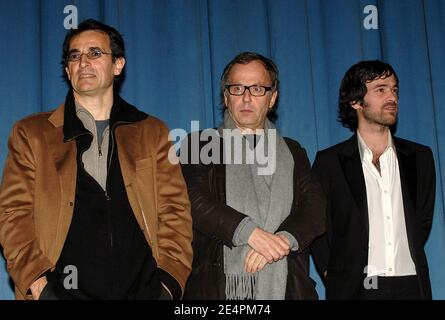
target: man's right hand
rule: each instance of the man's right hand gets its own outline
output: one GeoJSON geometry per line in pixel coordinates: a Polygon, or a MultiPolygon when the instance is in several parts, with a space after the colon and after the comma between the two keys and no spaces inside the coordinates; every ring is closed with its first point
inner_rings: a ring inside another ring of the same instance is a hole
{"type": "Polygon", "coordinates": [[[46,277],[44,276],[42,277],[41,277],[31,284],[30,289],[34,300],[39,300],[40,296],[41,293],[48,282],[46,277]]]}
{"type": "Polygon", "coordinates": [[[256,227],[248,239],[249,246],[259,253],[265,257],[268,263],[273,263],[271,262],[277,261],[288,255],[290,251],[290,245],[279,236],[268,232],[256,227]]]}

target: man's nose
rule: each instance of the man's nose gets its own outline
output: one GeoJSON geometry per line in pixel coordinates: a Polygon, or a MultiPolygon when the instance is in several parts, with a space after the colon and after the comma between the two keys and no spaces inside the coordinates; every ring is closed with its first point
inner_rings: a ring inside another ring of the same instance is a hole
{"type": "Polygon", "coordinates": [[[246,88],[243,94],[243,101],[248,102],[250,102],[252,99],[249,89],[246,88]]]}
{"type": "Polygon", "coordinates": [[[397,91],[393,90],[389,90],[388,100],[395,102],[399,101],[398,100],[398,95],[397,91]]]}
{"type": "Polygon", "coordinates": [[[89,58],[88,58],[86,53],[82,53],[79,60],[81,66],[85,66],[90,64],[89,58]]]}

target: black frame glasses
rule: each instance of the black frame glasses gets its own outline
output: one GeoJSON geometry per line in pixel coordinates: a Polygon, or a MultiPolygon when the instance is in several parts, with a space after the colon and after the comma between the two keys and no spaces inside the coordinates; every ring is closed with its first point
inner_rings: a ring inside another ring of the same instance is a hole
{"type": "Polygon", "coordinates": [[[229,85],[224,86],[228,91],[230,95],[237,96],[243,96],[247,88],[248,92],[249,91],[250,95],[257,97],[259,97],[264,96],[267,92],[272,90],[272,87],[256,85],[246,86],[239,84],[233,84],[229,85]]]}

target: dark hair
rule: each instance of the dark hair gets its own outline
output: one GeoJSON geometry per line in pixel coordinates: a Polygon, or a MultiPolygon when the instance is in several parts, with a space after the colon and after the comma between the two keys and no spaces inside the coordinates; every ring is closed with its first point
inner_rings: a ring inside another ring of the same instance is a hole
{"type": "MultiPolygon", "coordinates": [[[[222,107],[222,112],[226,108],[224,100],[224,94],[230,72],[232,68],[235,64],[241,64],[245,65],[253,61],[260,61],[264,66],[267,71],[272,82],[272,92],[278,91],[279,87],[278,69],[274,62],[270,59],[265,57],[260,54],[253,52],[242,52],[233,58],[225,67],[220,79],[220,103],[222,107]]],[[[276,109],[278,108],[278,103],[279,97],[277,98],[274,105],[270,110],[267,116],[273,123],[277,117],[276,109]]]]}
{"type": "Polygon", "coordinates": [[[357,103],[362,104],[367,91],[366,83],[379,79],[384,79],[393,75],[395,78],[398,85],[399,81],[397,75],[393,68],[388,64],[378,60],[372,61],[362,61],[354,65],[347,71],[342,80],[339,92],[338,117],[339,122],[341,122],[343,126],[355,132],[358,127],[358,122],[357,113],[355,109],[351,107],[351,104],[357,103]]]}
{"type": "MultiPolygon", "coordinates": [[[[79,24],[77,29],[71,29],[66,35],[63,44],[62,60],[61,63],[62,67],[63,77],[71,88],[71,84],[66,73],[65,68],[68,64],[67,57],[71,40],[76,36],[83,32],[91,30],[98,31],[106,33],[109,37],[110,41],[110,46],[112,54],[112,59],[113,63],[117,60],[115,59],[121,57],[125,58],[125,48],[123,38],[121,34],[114,28],[96,20],[92,19],[88,19],[83,21],[79,24]]],[[[114,81],[114,90],[118,91],[125,78],[125,68],[120,75],[115,76],[114,81]]]]}

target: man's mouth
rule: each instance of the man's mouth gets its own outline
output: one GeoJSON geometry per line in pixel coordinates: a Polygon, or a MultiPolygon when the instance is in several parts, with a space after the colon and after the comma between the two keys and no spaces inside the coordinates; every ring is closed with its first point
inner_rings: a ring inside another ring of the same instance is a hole
{"type": "Polygon", "coordinates": [[[87,78],[91,78],[95,77],[95,75],[90,73],[83,73],[85,74],[80,74],[79,77],[80,79],[87,78]]]}
{"type": "Polygon", "coordinates": [[[384,109],[390,111],[396,112],[397,110],[397,105],[392,103],[391,103],[384,105],[384,109]]]}

